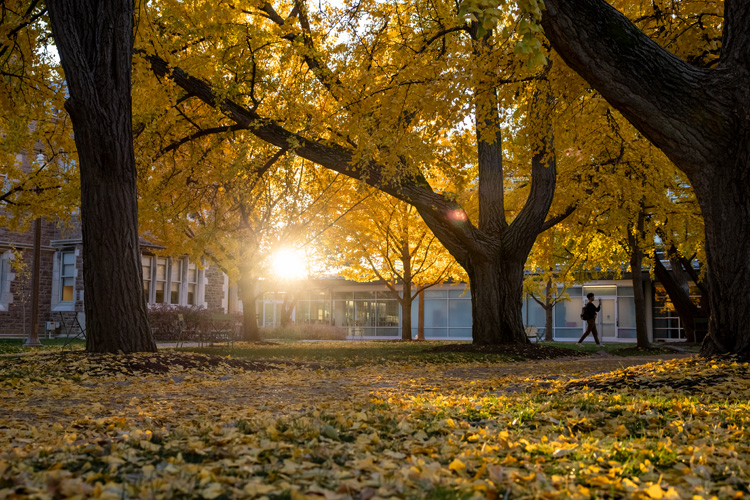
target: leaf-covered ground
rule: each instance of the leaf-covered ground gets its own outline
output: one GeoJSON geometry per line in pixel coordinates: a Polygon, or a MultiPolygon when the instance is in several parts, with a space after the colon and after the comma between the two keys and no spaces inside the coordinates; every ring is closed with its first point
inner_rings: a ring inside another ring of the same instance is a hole
{"type": "Polygon", "coordinates": [[[0,498],[139,498],[398,499],[609,498],[741,498],[750,485],[750,381],[748,364],[671,354],[664,359],[599,357],[521,362],[425,363],[381,360],[347,366],[337,363],[282,362],[278,357],[250,360],[170,352],[116,357],[69,352],[0,357],[0,498]]]}

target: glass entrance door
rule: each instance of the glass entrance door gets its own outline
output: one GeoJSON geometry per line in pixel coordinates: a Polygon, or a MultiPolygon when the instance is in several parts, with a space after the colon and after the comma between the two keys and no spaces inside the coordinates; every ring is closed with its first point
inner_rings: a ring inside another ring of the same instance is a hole
{"type": "Polygon", "coordinates": [[[614,340],[617,335],[616,298],[601,298],[601,309],[597,316],[597,329],[602,340],[614,340]]]}
{"type": "Polygon", "coordinates": [[[268,301],[264,303],[264,312],[263,319],[260,326],[270,327],[274,327],[279,326],[281,317],[281,310],[280,312],[281,303],[277,301],[268,301]]]}

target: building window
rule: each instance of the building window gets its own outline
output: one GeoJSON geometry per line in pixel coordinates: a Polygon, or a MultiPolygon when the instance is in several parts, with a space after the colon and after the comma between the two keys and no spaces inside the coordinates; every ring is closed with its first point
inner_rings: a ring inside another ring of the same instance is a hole
{"type": "Polygon", "coordinates": [[[151,265],[152,257],[143,255],[142,258],[143,291],[146,303],[150,303],[151,299],[152,281],[152,270],[151,265]]]}
{"type": "Polygon", "coordinates": [[[9,250],[0,255],[0,311],[7,311],[10,297],[10,282],[12,278],[12,272],[10,259],[12,254],[9,250]]]}
{"type": "Polygon", "coordinates": [[[170,283],[170,304],[179,304],[182,288],[181,286],[183,273],[182,275],[183,259],[178,259],[175,261],[171,261],[170,283]]]}
{"type": "Polygon", "coordinates": [[[168,274],[167,270],[168,264],[167,258],[163,257],[157,257],[156,260],[155,293],[155,303],[166,303],[166,295],[165,293],[167,285],[167,278],[168,274]]]}
{"type": "Polygon", "coordinates": [[[142,255],[143,289],[147,304],[198,305],[198,296],[200,272],[195,263],[189,262],[188,258],[170,259],[172,258],[142,255]]]}
{"type": "Polygon", "coordinates": [[[76,271],[76,258],[75,251],[64,251],[60,252],[61,265],[60,268],[60,302],[73,302],[74,300],[75,281],[76,271]]]}
{"type": "Polygon", "coordinates": [[[198,270],[196,264],[190,262],[187,266],[187,305],[196,305],[197,296],[198,278],[198,270]]]}

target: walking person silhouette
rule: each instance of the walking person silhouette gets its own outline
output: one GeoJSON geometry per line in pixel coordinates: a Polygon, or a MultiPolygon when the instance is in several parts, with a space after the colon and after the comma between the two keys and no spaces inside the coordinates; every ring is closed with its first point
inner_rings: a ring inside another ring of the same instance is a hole
{"type": "Polygon", "coordinates": [[[596,326],[596,317],[601,308],[601,299],[599,299],[599,306],[594,305],[595,294],[590,292],[587,296],[588,301],[584,307],[581,316],[581,318],[585,320],[587,324],[587,328],[583,335],[578,342],[580,345],[590,332],[592,334],[597,345],[601,345],[598,336],[598,332],[596,326]]]}

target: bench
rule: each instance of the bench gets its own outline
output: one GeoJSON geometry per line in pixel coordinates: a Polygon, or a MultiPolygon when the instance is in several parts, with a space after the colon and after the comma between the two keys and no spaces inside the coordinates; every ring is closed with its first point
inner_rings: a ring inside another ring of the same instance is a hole
{"type": "Polygon", "coordinates": [[[525,331],[527,339],[532,340],[532,338],[535,342],[539,342],[539,331],[538,327],[534,326],[525,326],[525,331]]]}
{"type": "Polygon", "coordinates": [[[201,327],[201,337],[200,342],[212,345],[217,342],[228,342],[232,345],[236,338],[239,330],[235,316],[228,314],[213,314],[201,327]]]}

